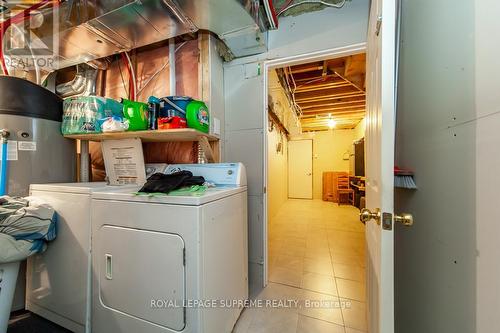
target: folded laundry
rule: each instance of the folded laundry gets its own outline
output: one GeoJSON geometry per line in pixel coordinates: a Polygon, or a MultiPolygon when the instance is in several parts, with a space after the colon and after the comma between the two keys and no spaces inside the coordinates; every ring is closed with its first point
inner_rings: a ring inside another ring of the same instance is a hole
{"type": "Polygon", "coordinates": [[[46,249],[47,243],[56,238],[57,230],[55,212],[49,205],[42,202],[38,199],[34,197],[28,197],[20,199],[15,199],[8,196],[2,196],[0,199],[0,263],[7,263],[22,260],[33,254],[42,252],[46,249]]]}
{"type": "Polygon", "coordinates": [[[195,185],[202,185],[205,183],[205,179],[203,177],[195,176],[189,171],[180,171],[175,173],[170,174],[156,173],[149,177],[144,185],[139,192],[148,193],[165,193],[167,194],[174,190],[184,187],[187,187],[195,185]]]}

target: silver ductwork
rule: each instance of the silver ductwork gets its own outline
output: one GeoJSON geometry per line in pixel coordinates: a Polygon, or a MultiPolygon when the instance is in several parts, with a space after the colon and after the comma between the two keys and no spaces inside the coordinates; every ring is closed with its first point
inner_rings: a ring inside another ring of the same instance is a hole
{"type": "MultiPolygon", "coordinates": [[[[56,9],[48,8],[40,10],[42,24],[34,31],[40,42],[47,46],[54,56],[54,60],[45,66],[44,70],[55,70],[95,60],[185,34],[203,30],[212,31],[224,41],[235,56],[243,56],[267,51],[266,29],[260,16],[259,0],[109,0],[88,0],[84,1],[70,0],[61,3],[56,9]]],[[[9,49],[5,52],[9,56],[9,49]]]]}
{"type": "Polygon", "coordinates": [[[58,95],[64,98],[75,96],[88,96],[95,95],[96,91],[96,82],[98,70],[94,68],[86,66],[85,69],[81,70],[81,66],[77,66],[77,72],[74,79],[72,81],[56,86],[56,91],[58,95]]]}
{"type": "Polygon", "coordinates": [[[266,29],[259,7],[259,0],[206,0],[202,1],[190,0],[177,0],[179,7],[198,29],[212,31],[218,35],[236,57],[241,57],[261,53],[267,51],[267,36],[266,29]]]}

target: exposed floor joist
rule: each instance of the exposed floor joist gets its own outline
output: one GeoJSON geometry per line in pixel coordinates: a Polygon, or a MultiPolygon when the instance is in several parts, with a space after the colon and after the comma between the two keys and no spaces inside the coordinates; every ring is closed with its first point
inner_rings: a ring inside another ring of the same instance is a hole
{"type": "Polygon", "coordinates": [[[329,119],[334,119],[337,124],[336,128],[354,128],[364,116],[366,109],[365,72],[366,54],[359,54],[340,58],[298,65],[285,68],[284,73],[295,100],[302,113],[300,118],[303,130],[308,131],[317,129],[321,130],[327,128],[329,119]]]}

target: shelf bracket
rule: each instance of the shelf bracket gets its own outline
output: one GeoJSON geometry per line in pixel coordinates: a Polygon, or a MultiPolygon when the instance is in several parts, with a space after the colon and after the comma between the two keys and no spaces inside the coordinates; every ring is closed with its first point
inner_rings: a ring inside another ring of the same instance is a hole
{"type": "Polygon", "coordinates": [[[200,137],[198,140],[200,146],[204,153],[206,158],[209,163],[215,163],[219,162],[218,146],[218,142],[213,142],[213,144],[212,145],[206,137],[200,137]]]}

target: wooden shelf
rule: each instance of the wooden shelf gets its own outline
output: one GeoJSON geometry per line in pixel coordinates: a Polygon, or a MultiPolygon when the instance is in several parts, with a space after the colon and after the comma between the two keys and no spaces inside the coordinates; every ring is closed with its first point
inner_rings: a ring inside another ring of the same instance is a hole
{"type": "Polygon", "coordinates": [[[92,141],[115,140],[133,138],[139,138],[144,142],[178,142],[199,141],[203,138],[211,142],[218,141],[218,137],[189,128],[185,128],[183,129],[156,130],[134,131],[105,133],[91,134],[83,134],[65,135],[64,138],[83,140],[92,141]]]}
{"type": "Polygon", "coordinates": [[[219,138],[213,135],[208,134],[189,128],[182,129],[158,130],[134,131],[91,134],[85,134],[65,135],[64,137],[66,138],[85,141],[92,141],[97,142],[105,140],[115,140],[135,138],[139,138],[143,142],[199,142],[201,148],[205,153],[206,158],[210,162],[219,162],[219,138]]]}

